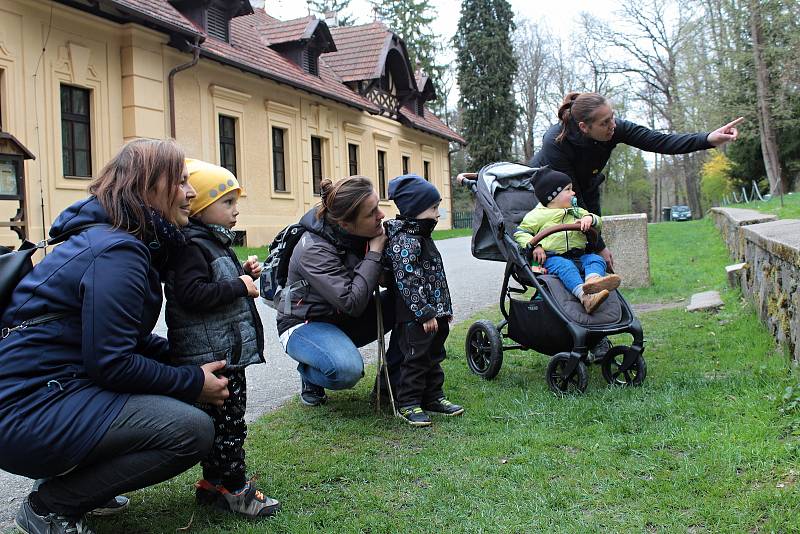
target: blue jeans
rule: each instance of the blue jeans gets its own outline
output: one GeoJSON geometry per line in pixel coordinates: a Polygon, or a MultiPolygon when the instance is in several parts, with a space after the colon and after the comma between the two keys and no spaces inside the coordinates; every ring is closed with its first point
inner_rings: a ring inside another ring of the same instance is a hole
{"type": "Polygon", "coordinates": [[[584,273],[584,277],[582,277],[576,262],[564,256],[548,254],[544,266],[547,270],[549,274],[557,276],[568,290],[572,292],[583,283],[584,279],[591,275],[605,276],[606,272],[606,266],[602,257],[596,254],[582,254],[578,260],[584,273]]]}
{"type": "Polygon", "coordinates": [[[296,329],[289,338],[286,348],[287,354],[298,362],[298,370],[305,381],[329,389],[338,390],[352,388],[364,374],[364,365],[362,357],[357,347],[348,335],[336,325],[323,322],[310,322],[296,329]]]}

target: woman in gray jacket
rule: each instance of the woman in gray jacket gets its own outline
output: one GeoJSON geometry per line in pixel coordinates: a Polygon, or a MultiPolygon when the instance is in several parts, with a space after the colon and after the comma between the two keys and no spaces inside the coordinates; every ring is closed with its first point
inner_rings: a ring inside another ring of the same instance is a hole
{"type": "MultiPolygon", "coordinates": [[[[299,222],[306,230],[293,250],[289,265],[286,287],[298,288],[284,293],[278,306],[277,327],[281,342],[288,355],[297,361],[302,380],[301,401],[308,406],[319,406],[327,401],[325,389],[344,390],[355,385],[364,374],[363,360],[358,348],[376,339],[376,310],[374,295],[382,269],[381,260],[386,240],[382,224],[384,214],[378,206],[378,197],[369,179],[362,176],[352,176],[333,183],[328,179],[321,181],[321,203],[305,214],[299,222]]],[[[382,307],[385,325],[393,325],[393,306],[388,303],[382,307]]]]}

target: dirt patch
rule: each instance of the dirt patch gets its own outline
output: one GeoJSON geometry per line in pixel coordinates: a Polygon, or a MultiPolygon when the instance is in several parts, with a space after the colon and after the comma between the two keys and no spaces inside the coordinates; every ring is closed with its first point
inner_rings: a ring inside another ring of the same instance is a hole
{"type": "Polygon", "coordinates": [[[685,301],[680,301],[678,302],[656,303],[649,303],[633,304],[632,307],[635,313],[639,314],[660,311],[664,310],[677,308],[685,306],[685,301]]]}

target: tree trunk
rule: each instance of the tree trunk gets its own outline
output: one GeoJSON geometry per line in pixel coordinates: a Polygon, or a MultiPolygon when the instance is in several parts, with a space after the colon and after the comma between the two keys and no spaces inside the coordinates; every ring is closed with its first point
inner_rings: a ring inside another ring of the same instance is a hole
{"type": "Polygon", "coordinates": [[[750,12],[751,33],[755,72],[758,108],[759,133],[763,158],[771,193],[776,194],[786,192],[786,184],[782,177],[778,145],[770,108],[771,93],[769,88],[767,67],[763,54],[763,38],[761,24],[760,4],[758,0],[750,0],[750,12]]]}

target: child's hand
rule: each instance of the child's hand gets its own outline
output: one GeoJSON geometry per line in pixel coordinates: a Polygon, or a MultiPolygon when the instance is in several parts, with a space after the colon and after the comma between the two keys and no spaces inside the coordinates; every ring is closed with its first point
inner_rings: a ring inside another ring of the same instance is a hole
{"type": "Polygon", "coordinates": [[[580,228],[581,232],[587,232],[591,227],[594,221],[593,217],[590,215],[586,215],[580,219],[580,228]]]}
{"type": "Polygon", "coordinates": [[[543,265],[547,258],[546,254],[544,250],[541,246],[537,245],[533,251],[533,258],[538,264],[543,265]]]}
{"type": "Polygon", "coordinates": [[[259,296],[259,291],[250,275],[243,275],[238,278],[242,280],[247,288],[247,296],[251,297],[255,297],[259,296]]]}
{"type": "Polygon", "coordinates": [[[254,280],[259,278],[262,271],[262,266],[259,262],[257,256],[253,255],[248,257],[247,261],[243,265],[243,270],[253,278],[254,280]]]}
{"type": "Polygon", "coordinates": [[[422,324],[425,333],[436,332],[438,332],[438,322],[436,318],[433,318],[422,324]]]}

